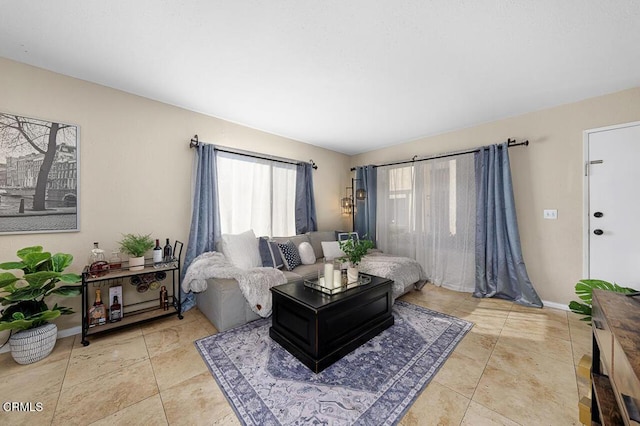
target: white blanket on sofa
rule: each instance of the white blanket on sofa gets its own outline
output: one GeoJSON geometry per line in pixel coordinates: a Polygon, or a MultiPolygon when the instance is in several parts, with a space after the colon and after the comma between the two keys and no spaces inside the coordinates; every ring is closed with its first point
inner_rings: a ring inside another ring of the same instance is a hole
{"type": "Polygon", "coordinates": [[[363,257],[358,266],[361,272],[386,278],[394,281],[393,288],[393,297],[394,299],[405,293],[408,286],[420,283],[427,279],[426,275],[421,265],[416,260],[406,257],[390,255],[379,252],[372,252],[363,257]]]}
{"type": "Polygon", "coordinates": [[[243,294],[252,310],[261,317],[268,317],[272,311],[272,300],[270,292],[270,288],[276,285],[285,284],[287,280],[283,272],[278,269],[262,267],[247,269],[241,269],[234,266],[220,252],[206,252],[195,258],[188,268],[182,283],[183,292],[192,292],[197,293],[205,291],[207,287],[206,278],[219,278],[236,279],[243,294]]]}

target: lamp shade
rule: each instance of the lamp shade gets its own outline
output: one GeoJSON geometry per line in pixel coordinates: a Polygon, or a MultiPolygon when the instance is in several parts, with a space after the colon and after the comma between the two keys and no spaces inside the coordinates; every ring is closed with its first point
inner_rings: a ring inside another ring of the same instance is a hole
{"type": "Polygon", "coordinates": [[[365,200],[366,198],[366,190],[361,188],[356,190],[356,199],[359,200],[365,200]]]}

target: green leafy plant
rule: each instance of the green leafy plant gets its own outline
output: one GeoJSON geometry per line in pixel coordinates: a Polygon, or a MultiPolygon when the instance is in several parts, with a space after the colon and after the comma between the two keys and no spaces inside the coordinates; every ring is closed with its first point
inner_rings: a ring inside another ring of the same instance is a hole
{"type": "Polygon", "coordinates": [[[374,243],[370,240],[366,239],[357,240],[354,238],[350,238],[339,242],[340,249],[345,253],[345,256],[341,259],[350,261],[354,266],[357,266],[365,255],[366,255],[368,250],[374,247],[374,243]]]}
{"type": "Polygon", "coordinates": [[[616,284],[601,280],[589,279],[581,279],[575,286],[576,295],[580,298],[582,302],[572,301],[568,305],[571,311],[577,314],[585,316],[580,320],[590,322],[592,317],[592,294],[594,289],[599,289],[621,293],[631,293],[637,291],[631,288],[621,287],[616,284]]]}
{"type": "Polygon", "coordinates": [[[128,254],[132,257],[139,257],[144,256],[145,253],[150,250],[155,246],[153,240],[150,236],[150,234],[145,235],[139,234],[123,234],[123,238],[119,243],[122,252],[128,254]]]}
{"type": "Polygon", "coordinates": [[[70,308],[56,306],[49,308],[44,299],[51,295],[70,297],[78,296],[81,292],[81,285],[68,285],[56,286],[59,282],[67,284],[75,284],[81,280],[81,275],[63,272],[72,264],[73,256],[69,254],[43,252],[42,246],[33,246],[18,250],[17,255],[21,261],[0,263],[0,277],[0,303],[3,307],[0,318],[0,330],[26,330],[40,326],[62,315],[68,315],[74,313],[70,308]]]}

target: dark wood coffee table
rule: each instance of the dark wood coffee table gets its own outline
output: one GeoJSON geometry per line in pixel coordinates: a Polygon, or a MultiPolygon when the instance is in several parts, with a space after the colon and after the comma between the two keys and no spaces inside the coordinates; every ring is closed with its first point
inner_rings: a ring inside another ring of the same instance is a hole
{"type": "Polygon", "coordinates": [[[316,290],[305,287],[302,281],[271,287],[273,304],[272,326],[269,331],[271,338],[277,342],[314,372],[318,373],[395,323],[392,313],[392,281],[381,277],[371,276],[371,283],[333,295],[327,295],[316,290]]]}

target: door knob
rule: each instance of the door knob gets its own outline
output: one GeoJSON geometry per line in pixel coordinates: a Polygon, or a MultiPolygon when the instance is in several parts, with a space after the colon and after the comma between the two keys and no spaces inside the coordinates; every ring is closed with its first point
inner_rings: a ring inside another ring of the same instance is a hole
{"type": "Polygon", "coordinates": [[[603,230],[599,229],[596,229],[593,231],[595,235],[601,235],[603,234],[603,230]]]}
{"type": "Polygon", "coordinates": [[[603,213],[601,212],[595,212],[594,215],[594,217],[599,218],[603,217],[603,213]]]}

